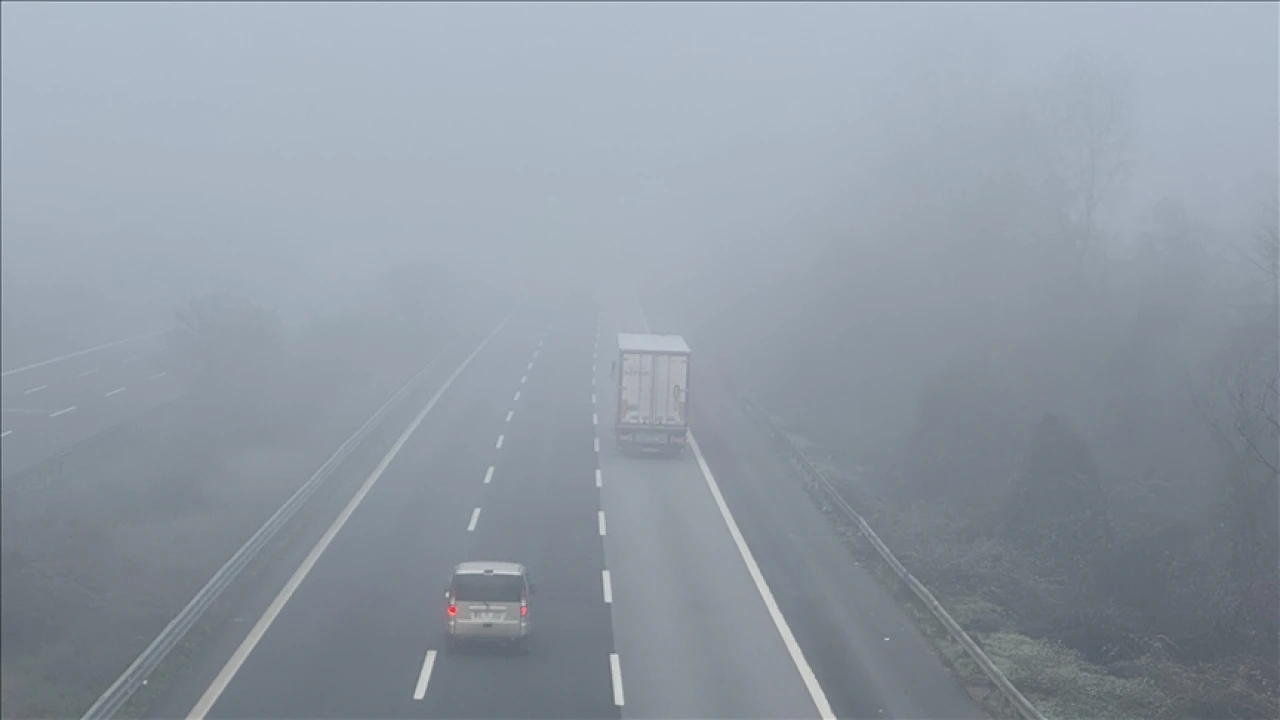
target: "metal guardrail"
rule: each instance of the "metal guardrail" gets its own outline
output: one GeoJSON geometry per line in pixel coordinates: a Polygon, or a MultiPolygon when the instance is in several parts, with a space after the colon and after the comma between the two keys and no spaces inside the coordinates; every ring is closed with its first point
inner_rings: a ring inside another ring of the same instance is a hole
{"type": "Polygon", "coordinates": [[[1045,720],[1045,718],[1007,678],[985,653],[940,604],[931,592],[912,575],[892,553],[862,516],[854,510],[825,475],[817,467],[777,425],[764,409],[754,399],[746,398],[744,402],[749,412],[767,429],[800,472],[821,491],[856,524],[862,534],[903,583],[907,586],[964,650],[1019,716],[1025,720],[1045,720]]]}
{"type": "Polygon", "coordinates": [[[82,720],[109,720],[146,682],[150,675],[179,643],[232,582],[341,464],[382,422],[407,397],[419,386],[444,355],[443,349],[391,397],[345,441],[315,472],[250,538],[213,576],[82,716],[82,720]]]}

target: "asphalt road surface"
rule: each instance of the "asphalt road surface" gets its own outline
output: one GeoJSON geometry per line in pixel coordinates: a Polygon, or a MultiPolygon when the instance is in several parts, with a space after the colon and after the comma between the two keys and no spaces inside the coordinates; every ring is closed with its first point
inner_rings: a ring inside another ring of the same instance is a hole
{"type": "Polygon", "coordinates": [[[169,371],[163,334],[149,334],[52,358],[24,366],[5,370],[0,380],[0,476],[9,476],[50,457],[129,418],[177,397],[182,390],[169,371]]]}
{"type": "MultiPolygon", "coordinates": [[[[228,718],[655,718],[982,717],[886,595],[854,562],[793,480],[763,455],[728,464],[698,449],[672,460],[621,457],[612,449],[609,365],[615,331],[644,331],[636,304],[598,303],[585,293],[571,295],[556,310],[520,311],[456,373],[369,477],[302,564],[260,576],[279,593],[264,613],[241,619],[233,646],[222,637],[190,673],[206,679],[186,698],[170,698],[159,713],[228,718]],[[530,653],[446,651],[444,590],[453,564],[474,558],[525,562],[538,589],[529,606],[534,632],[530,653]]],[[[738,445],[765,453],[763,440],[744,424],[726,424],[707,434],[717,456],[738,445]]]]}

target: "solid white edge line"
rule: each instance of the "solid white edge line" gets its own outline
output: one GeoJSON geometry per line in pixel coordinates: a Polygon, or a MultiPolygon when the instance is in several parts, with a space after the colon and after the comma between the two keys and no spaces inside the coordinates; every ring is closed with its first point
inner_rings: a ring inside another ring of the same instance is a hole
{"type": "Polygon", "coordinates": [[[784,617],[726,503],[691,431],[689,442],[707,485],[734,542],[777,630],[821,717],[825,720],[835,720],[835,715],[818,681],[784,617]]]}
{"type": "Polygon", "coordinates": [[[414,692],[413,697],[416,700],[423,700],[433,668],[437,654],[437,650],[427,650],[414,692]]]}
{"type": "Polygon", "coordinates": [[[501,449],[503,444],[504,436],[503,434],[500,434],[497,439],[495,447],[497,449],[501,449]]]}
{"type": "Polygon", "coordinates": [[[602,580],[603,598],[605,603],[612,604],[613,595],[612,591],[610,571],[606,569],[607,570],[602,570],[602,580]]]}
{"type": "Polygon", "coordinates": [[[158,330],[141,335],[111,342],[52,358],[20,367],[0,372],[0,377],[4,377],[21,372],[104,349],[164,333],[170,330],[158,330]]]}
{"type": "MultiPolygon", "coordinates": [[[[697,462],[721,515],[775,626],[820,715],[823,720],[835,720],[835,715],[819,683],[789,627],[726,503],[691,430],[687,436],[697,462]]],[[[636,305],[646,332],[652,332],[638,294],[635,294],[636,305]]]]}
{"type": "Polygon", "coordinates": [[[191,599],[82,716],[82,720],[98,720],[112,717],[121,705],[127,701],[174,646],[184,638],[191,625],[200,619],[208,608],[220,595],[227,585],[237,578],[242,568],[256,557],[263,544],[270,542],[279,528],[290,519],[332,472],[350,453],[353,447],[360,444],[371,429],[383,422],[387,411],[401,401],[405,395],[418,387],[424,378],[437,364],[442,355],[438,355],[402,386],[323,462],[316,470],[227,561],[191,599]]]}
{"type": "Polygon", "coordinates": [[[485,474],[483,482],[485,484],[489,484],[493,476],[495,470],[494,466],[489,466],[485,474]]]}
{"type": "Polygon", "coordinates": [[[596,487],[602,487],[602,473],[600,468],[595,469],[595,479],[596,487]]]}
{"type": "Polygon", "coordinates": [[[640,315],[642,323],[645,329],[646,333],[651,333],[652,330],[640,300],[638,293],[635,294],[636,305],[640,315]]]}
{"type": "Polygon", "coordinates": [[[602,510],[598,510],[598,527],[600,536],[606,536],[606,527],[605,512],[602,510]]]}
{"type": "Polygon", "coordinates": [[[610,653],[610,666],[614,701],[615,705],[620,707],[624,705],[624,696],[619,657],[617,653],[610,653]]]}
{"type": "Polygon", "coordinates": [[[245,638],[188,714],[189,719],[204,718],[221,695],[326,549],[414,432],[461,373],[507,323],[509,317],[499,324],[444,382],[424,407],[406,428],[332,524],[306,557],[245,638]]]}
{"type": "Polygon", "coordinates": [[[474,532],[481,510],[481,507],[476,507],[470,517],[467,527],[467,532],[474,532]]]}

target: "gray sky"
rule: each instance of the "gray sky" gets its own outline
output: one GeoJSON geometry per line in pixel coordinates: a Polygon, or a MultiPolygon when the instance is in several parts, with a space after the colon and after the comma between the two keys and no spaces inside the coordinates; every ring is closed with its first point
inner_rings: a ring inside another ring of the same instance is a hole
{"type": "Polygon", "coordinates": [[[942,5],[924,4],[497,4],[5,4],[3,8],[3,256],[6,284],[85,285],[169,297],[196,287],[239,287],[268,298],[366,273],[402,257],[481,257],[495,271],[544,272],[622,261],[618,249],[687,242],[690,255],[714,255],[725,242],[775,243],[792,235],[838,233],[856,220],[857,189],[877,181],[870,168],[903,117],[925,120],[947,110],[919,103],[922,87],[966,88],[1031,83],[1082,57],[1128,74],[1132,81],[1141,155],[1131,194],[1136,208],[1169,191],[1185,197],[1204,213],[1230,217],[1258,173],[1275,170],[1277,157],[1277,13],[1275,4],[942,5]]]}

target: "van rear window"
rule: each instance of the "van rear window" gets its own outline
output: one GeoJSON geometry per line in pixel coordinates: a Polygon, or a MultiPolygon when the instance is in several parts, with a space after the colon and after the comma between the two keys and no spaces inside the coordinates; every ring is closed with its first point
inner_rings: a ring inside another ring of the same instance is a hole
{"type": "Polygon", "coordinates": [[[519,602],[522,598],[524,584],[521,577],[514,575],[475,575],[456,575],[453,581],[454,600],[466,602],[519,602]]]}

